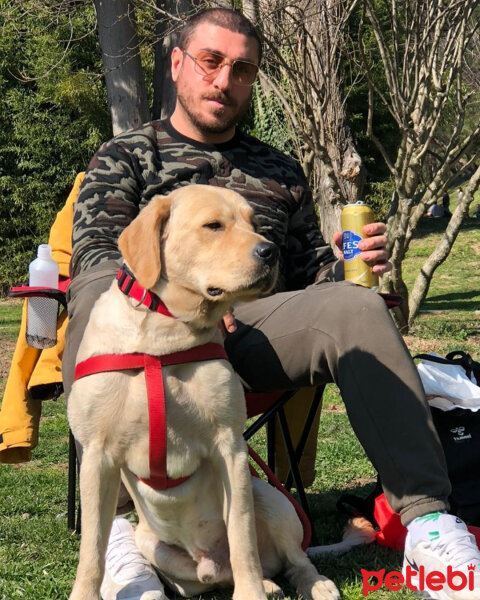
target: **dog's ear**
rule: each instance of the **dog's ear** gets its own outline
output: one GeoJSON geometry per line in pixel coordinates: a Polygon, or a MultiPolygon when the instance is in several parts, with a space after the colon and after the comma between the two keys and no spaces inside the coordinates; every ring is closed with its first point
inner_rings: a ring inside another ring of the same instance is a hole
{"type": "Polygon", "coordinates": [[[156,196],[150,202],[121,234],[118,240],[118,246],[124,258],[141,286],[146,289],[151,289],[159,279],[161,271],[160,244],[162,231],[169,216],[172,201],[170,196],[156,196]]]}

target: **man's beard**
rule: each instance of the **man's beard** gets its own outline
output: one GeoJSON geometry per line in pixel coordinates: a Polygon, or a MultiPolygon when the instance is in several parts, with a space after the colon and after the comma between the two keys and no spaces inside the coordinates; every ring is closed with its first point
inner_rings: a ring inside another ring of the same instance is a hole
{"type": "MultiPolygon", "coordinates": [[[[250,98],[247,99],[243,105],[239,106],[236,113],[229,117],[222,115],[222,109],[213,110],[212,114],[217,118],[214,122],[205,121],[200,113],[197,113],[190,109],[191,104],[185,96],[177,93],[178,100],[184,110],[188,115],[193,125],[201,132],[207,134],[221,134],[229,130],[236,125],[249,108],[250,98]]],[[[232,105],[232,101],[227,95],[223,94],[221,96],[217,94],[216,96],[212,95],[201,99],[206,99],[217,100],[232,105]]]]}

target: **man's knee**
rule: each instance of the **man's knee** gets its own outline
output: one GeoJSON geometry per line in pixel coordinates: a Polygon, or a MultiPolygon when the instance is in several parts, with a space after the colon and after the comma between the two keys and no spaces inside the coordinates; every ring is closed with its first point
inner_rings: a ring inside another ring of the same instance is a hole
{"type": "Polygon", "coordinates": [[[380,322],[386,317],[391,321],[386,305],[383,299],[379,294],[368,288],[346,282],[337,282],[329,284],[321,284],[317,286],[312,286],[307,290],[317,290],[322,293],[322,286],[328,286],[324,300],[319,297],[315,304],[323,321],[324,317],[323,311],[328,311],[331,316],[346,326],[349,326],[357,320],[380,322]]]}

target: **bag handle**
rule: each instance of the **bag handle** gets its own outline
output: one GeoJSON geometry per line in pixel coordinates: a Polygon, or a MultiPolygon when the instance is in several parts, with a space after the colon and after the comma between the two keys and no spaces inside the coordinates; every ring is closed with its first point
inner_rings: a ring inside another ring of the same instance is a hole
{"type": "Polygon", "coordinates": [[[413,357],[413,359],[422,359],[441,364],[460,365],[465,371],[467,376],[471,381],[473,372],[478,385],[480,385],[480,364],[472,358],[470,354],[464,351],[458,350],[457,351],[453,351],[447,354],[445,358],[436,356],[429,354],[418,354],[413,357]]]}

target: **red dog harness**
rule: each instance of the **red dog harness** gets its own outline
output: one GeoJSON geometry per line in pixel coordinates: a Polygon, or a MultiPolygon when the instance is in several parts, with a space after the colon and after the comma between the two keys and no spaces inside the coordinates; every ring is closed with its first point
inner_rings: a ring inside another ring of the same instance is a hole
{"type": "MultiPolygon", "coordinates": [[[[138,478],[157,490],[164,490],[179,485],[185,481],[189,476],[177,479],[168,478],[166,470],[166,455],[167,435],[164,385],[162,371],[162,367],[172,365],[220,359],[228,361],[228,357],[222,345],[215,343],[208,343],[186,350],[177,352],[167,355],[156,356],[142,353],[98,355],[91,357],[80,363],[75,367],[74,381],[86,376],[99,373],[135,369],[143,369],[145,373],[149,411],[149,453],[150,475],[148,479],[138,478]]],[[[137,300],[152,310],[168,316],[172,316],[158,296],[141,288],[124,266],[119,272],[117,277],[121,291],[137,300]]]]}

